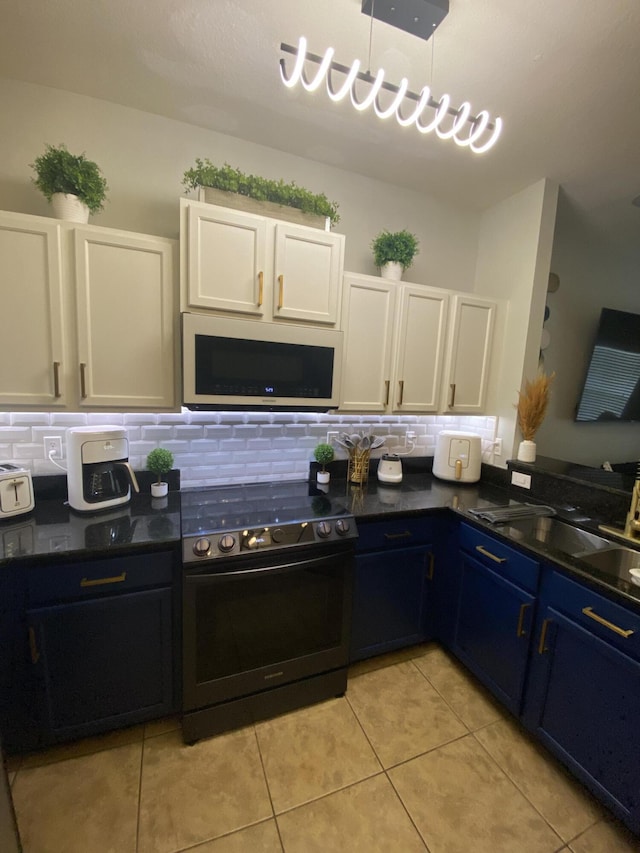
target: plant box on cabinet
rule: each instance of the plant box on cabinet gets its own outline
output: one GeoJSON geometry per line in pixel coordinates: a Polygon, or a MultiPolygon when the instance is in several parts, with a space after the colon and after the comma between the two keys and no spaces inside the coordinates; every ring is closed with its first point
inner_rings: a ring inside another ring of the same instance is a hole
{"type": "Polygon", "coordinates": [[[181,235],[181,311],[206,311],[276,322],[282,320],[334,326],[338,323],[344,252],[344,236],[213,205],[180,199],[181,235]]]}
{"type": "Polygon", "coordinates": [[[340,411],[395,412],[401,413],[437,411],[441,395],[441,380],[445,341],[446,323],[449,295],[444,290],[386,280],[376,277],[347,273],[344,278],[342,326],[346,334],[340,411]]]}
{"type": "Polygon", "coordinates": [[[7,319],[0,341],[0,405],[17,409],[37,408],[78,410],[83,408],[166,409],[175,407],[174,366],[174,267],[175,241],[92,226],[81,226],[23,214],[0,212],[0,270],[3,280],[12,284],[0,291],[0,313],[7,319]]]}

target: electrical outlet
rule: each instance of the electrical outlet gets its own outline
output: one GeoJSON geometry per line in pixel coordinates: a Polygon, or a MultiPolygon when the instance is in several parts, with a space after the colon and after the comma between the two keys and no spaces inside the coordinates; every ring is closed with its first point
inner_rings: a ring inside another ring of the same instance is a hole
{"type": "Polygon", "coordinates": [[[494,442],[494,456],[501,456],[502,454],[502,438],[497,438],[494,442]]]}
{"type": "Polygon", "coordinates": [[[62,438],[59,436],[49,436],[44,438],[45,455],[47,458],[51,457],[59,459],[63,458],[62,443],[62,438]]]}
{"type": "Polygon", "coordinates": [[[511,484],[527,489],[531,489],[531,475],[513,471],[511,477],[511,484]]]}
{"type": "Polygon", "coordinates": [[[408,441],[412,441],[416,439],[417,438],[417,434],[416,432],[412,430],[408,430],[406,433],[406,438],[408,441]]]}
{"type": "Polygon", "coordinates": [[[326,443],[329,444],[333,444],[333,440],[338,437],[339,433],[339,431],[335,430],[330,430],[327,432],[326,443]]]}

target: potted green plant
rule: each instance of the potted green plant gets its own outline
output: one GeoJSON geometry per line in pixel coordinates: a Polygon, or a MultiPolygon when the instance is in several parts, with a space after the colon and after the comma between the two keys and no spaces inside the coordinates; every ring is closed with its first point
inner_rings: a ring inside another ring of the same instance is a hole
{"type": "Polygon", "coordinates": [[[86,223],[89,215],[102,210],[108,187],[105,178],[96,163],[87,159],[84,154],[76,155],[69,152],[63,143],[58,146],[47,145],[44,153],[31,164],[36,174],[33,181],[52,205],[57,218],[86,223]]]}
{"type": "Polygon", "coordinates": [[[400,280],[404,271],[411,265],[415,256],[419,251],[419,242],[415,235],[406,230],[395,232],[384,230],[373,239],[371,246],[374,256],[374,263],[380,270],[382,277],[400,280]]]}
{"type": "Polygon", "coordinates": [[[287,214],[287,208],[307,215],[321,217],[322,225],[327,217],[332,225],[336,225],[340,218],[337,212],[337,204],[329,201],[325,194],[315,194],[303,187],[298,186],[295,182],[287,183],[244,173],[226,163],[221,167],[216,166],[208,159],[197,158],[194,166],[184,172],[183,183],[187,190],[202,189],[201,200],[239,209],[247,209],[244,199],[251,198],[256,206],[254,210],[263,214],[309,224],[308,220],[287,214]],[[218,190],[219,194],[210,194],[208,190],[218,190]]]}
{"type": "Polygon", "coordinates": [[[319,443],[314,450],[314,457],[317,463],[321,465],[321,470],[317,472],[317,482],[321,484],[328,484],[330,480],[330,472],[326,471],[325,466],[332,462],[334,458],[334,449],[330,444],[324,443],[319,443]]]}
{"type": "Polygon", "coordinates": [[[167,473],[172,469],[174,461],[173,454],[168,450],[164,448],[157,448],[149,452],[146,461],[146,466],[148,470],[157,475],[157,481],[151,484],[151,492],[153,497],[163,497],[167,495],[168,489],[168,484],[162,481],[162,476],[167,473]]]}

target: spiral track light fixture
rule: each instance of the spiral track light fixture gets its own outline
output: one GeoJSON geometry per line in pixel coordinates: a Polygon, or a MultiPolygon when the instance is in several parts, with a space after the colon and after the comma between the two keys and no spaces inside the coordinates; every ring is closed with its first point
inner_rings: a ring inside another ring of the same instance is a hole
{"type": "Polygon", "coordinates": [[[299,84],[307,91],[312,92],[318,89],[324,81],[329,99],[337,102],[349,95],[353,107],[361,112],[372,106],[377,116],[382,119],[395,115],[396,120],[403,128],[414,124],[419,133],[426,134],[434,131],[440,139],[452,139],[459,147],[467,147],[475,153],[480,154],[490,150],[498,140],[502,129],[502,120],[498,116],[492,121],[488,112],[484,110],[472,117],[470,102],[464,102],[457,110],[451,107],[451,97],[444,93],[438,100],[434,99],[429,86],[424,86],[419,94],[409,91],[407,78],[403,78],[398,86],[386,81],[384,69],[379,69],[375,75],[361,71],[359,59],[354,60],[351,66],[342,65],[334,60],[335,49],[329,47],[322,56],[308,52],[306,38],[301,36],[297,47],[282,43],[281,50],[296,57],[293,70],[287,75],[284,58],[280,58],[280,71],[282,82],[290,89],[299,84]],[[356,90],[357,80],[371,86],[367,94],[360,98],[356,90]],[[386,107],[380,103],[380,90],[391,92],[394,96],[386,107]],[[307,62],[320,66],[313,77],[308,78],[305,67],[307,62]],[[405,101],[412,101],[416,105],[406,115],[402,110],[405,101]],[[336,87],[333,77],[334,73],[345,75],[343,82],[336,87]],[[426,122],[424,113],[428,110],[435,110],[430,120],[426,122]]]}

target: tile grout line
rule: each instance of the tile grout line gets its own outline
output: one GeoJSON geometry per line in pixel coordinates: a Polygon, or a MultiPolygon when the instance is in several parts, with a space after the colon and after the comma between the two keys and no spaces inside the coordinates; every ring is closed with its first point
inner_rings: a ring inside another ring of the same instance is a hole
{"type": "Polygon", "coordinates": [[[141,750],[139,775],[138,794],[138,802],[136,826],[135,849],[136,853],[138,853],[140,837],[140,817],[142,793],[143,765],[144,761],[145,743],[144,732],[143,730],[142,746],[141,750]]]}
{"type": "Polygon", "coordinates": [[[257,726],[254,722],[253,727],[253,731],[262,769],[268,796],[272,811],[272,816],[274,820],[281,848],[284,853],[284,846],[276,813],[270,788],[264,759],[260,745],[257,728],[257,726]]]}

